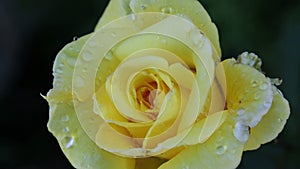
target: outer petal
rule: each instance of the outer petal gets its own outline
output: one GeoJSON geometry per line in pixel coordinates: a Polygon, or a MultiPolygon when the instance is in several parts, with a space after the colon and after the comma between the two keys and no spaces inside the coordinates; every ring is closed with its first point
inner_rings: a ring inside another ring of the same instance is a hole
{"type": "Polygon", "coordinates": [[[269,112],[265,115],[257,126],[251,129],[251,133],[249,139],[246,144],[244,150],[253,150],[259,148],[261,144],[263,144],[275,139],[282,130],[289,116],[290,112],[288,101],[282,96],[280,91],[274,87],[273,86],[274,97],[271,108],[270,108],[269,112]]]}
{"type": "Polygon", "coordinates": [[[101,149],[91,140],[89,138],[81,127],[76,115],[73,105],[71,101],[66,101],[61,103],[57,103],[53,101],[50,101],[50,119],[48,125],[49,131],[51,131],[58,141],[62,150],[67,157],[75,168],[93,169],[97,168],[102,169],[111,168],[115,168],[134,169],[135,163],[134,159],[125,158],[117,156],[113,154],[107,152],[101,149]]]}
{"type": "Polygon", "coordinates": [[[76,60],[79,52],[82,46],[85,42],[87,38],[85,37],[71,43],[61,50],[56,59],[53,70],[54,72],[54,80],[53,89],[48,93],[46,98],[50,106],[50,118],[48,124],[48,129],[57,139],[63,151],[74,167],[79,168],[120,168],[133,169],[135,164],[135,159],[129,159],[116,156],[101,149],[88,137],[82,128],[78,120],[73,106],[71,89],[72,85],[72,77],[76,60]]]}
{"type": "Polygon", "coordinates": [[[234,124],[231,119],[227,119],[224,123],[207,141],[202,144],[199,144],[194,146],[188,147],[173,158],[159,167],[159,169],[231,169],[236,167],[240,162],[243,149],[243,143],[239,142],[234,136],[232,130],[234,124]]]}
{"type": "Polygon", "coordinates": [[[160,165],[166,161],[166,160],[158,158],[152,157],[148,157],[150,158],[144,158],[136,159],[136,168],[134,169],[157,169],[160,165]]]}
{"type": "Polygon", "coordinates": [[[271,105],[273,98],[273,94],[271,84],[269,80],[260,72],[254,68],[248,65],[242,64],[237,62],[233,59],[228,59],[222,62],[225,72],[226,76],[227,92],[227,108],[235,113],[236,119],[236,123],[234,131],[235,136],[242,142],[246,142],[248,138],[249,134],[249,128],[252,128],[256,126],[264,115],[267,113],[271,105]]]}
{"type": "Polygon", "coordinates": [[[198,1],[194,0],[184,0],[186,1],[178,0],[111,0],[102,17],[96,27],[96,30],[102,27],[106,24],[114,20],[126,15],[132,14],[132,17],[134,17],[134,13],[147,12],[160,12],[177,15],[190,19],[210,40],[214,49],[214,60],[220,60],[221,55],[221,51],[219,43],[218,31],[214,23],[212,23],[210,18],[206,11],[203,7],[198,1]]]}

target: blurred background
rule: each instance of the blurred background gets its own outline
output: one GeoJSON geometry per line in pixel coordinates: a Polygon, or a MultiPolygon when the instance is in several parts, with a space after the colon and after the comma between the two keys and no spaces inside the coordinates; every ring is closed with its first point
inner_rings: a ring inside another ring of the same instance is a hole
{"type": "MultiPolygon", "coordinates": [[[[55,138],[47,131],[48,111],[48,104],[40,95],[40,93],[45,95],[52,86],[52,66],[56,55],[60,49],[75,38],[90,33],[93,29],[107,4],[109,0],[87,0],[83,1],[75,0],[0,0],[0,106],[1,110],[0,127],[0,168],[7,169],[51,169],[55,168],[66,169],[73,168],[61,151],[55,138]]],[[[263,59],[263,70],[271,77],[281,77],[284,81],[280,88],[290,103],[292,113],[285,128],[276,140],[263,146],[258,151],[245,152],[239,169],[295,169],[300,168],[299,156],[300,152],[300,113],[300,60],[300,0],[229,0],[225,1],[213,0],[200,0],[209,13],[212,19],[218,26],[222,48],[223,59],[236,56],[244,51],[255,52],[263,59]]]]}

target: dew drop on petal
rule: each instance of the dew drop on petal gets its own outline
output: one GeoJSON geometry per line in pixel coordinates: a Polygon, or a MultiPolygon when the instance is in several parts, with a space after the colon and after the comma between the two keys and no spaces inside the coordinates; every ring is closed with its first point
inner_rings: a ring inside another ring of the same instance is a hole
{"type": "Polygon", "coordinates": [[[95,47],[97,45],[95,41],[94,40],[90,40],[88,44],[89,44],[90,47],[95,47]]]}
{"type": "Polygon", "coordinates": [[[189,37],[194,45],[199,46],[197,47],[201,47],[203,44],[203,39],[204,41],[203,36],[203,35],[200,31],[200,30],[196,28],[192,28],[194,29],[191,29],[189,33],[189,37]]]}
{"type": "Polygon", "coordinates": [[[65,136],[62,140],[61,142],[65,149],[66,147],[67,149],[72,147],[74,145],[75,141],[73,136],[65,136]]]}
{"type": "Polygon", "coordinates": [[[65,133],[69,132],[69,128],[67,127],[66,127],[61,130],[65,133]]]}
{"type": "Polygon", "coordinates": [[[264,101],[263,105],[267,108],[271,106],[272,102],[268,101],[264,101]]]}
{"type": "Polygon", "coordinates": [[[268,84],[264,82],[265,83],[263,83],[258,87],[262,90],[266,90],[268,88],[268,84]]]}
{"type": "Polygon", "coordinates": [[[92,59],[92,55],[91,54],[86,52],[87,53],[83,53],[83,60],[86,61],[91,61],[92,59]]]}
{"type": "Polygon", "coordinates": [[[117,36],[116,33],[112,32],[111,35],[112,37],[116,37],[117,36]]]}
{"type": "Polygon", "coordinates": [[[64,122],[65,122],[69,121],[69,116],[67,115],[64,116],[60,119],[64,122]]]}
{"type": "Polygon", "coordinates": [[[142,4],[141,7],[142,10],[146,10],[147,6],[144,4],[142,4]]]}
{"type": "Polygon", "coordinates": [[[221,145],[219,146],[217,146],[216,149],[216,153],[219,155],[221,155],[225,153],[227,149],[227,146],[221,145]]]}
{"type": "Polygon", "coordinates": [[[249,136],[249,130],[248,126],[245,125],[241,122],[237,122],[234,129],[234,135],[237,139],[238,140],[241,142],[245,143],[248,140],[249,136]]]}
{"type": "Polygon", "coordinates": [[[166,44],[167,40],[166,42],[166,39],[162,39],[161,42],[164,44],[166,44]]]}
{"type": "Polygon", "coordinates": [[[271,84],[276,85],[274,86],[278,86],[282,84],[283,80],[279,78],[271,78],[270,80],[271,84]]]}
{"type": "Polygon", "coordinates": [[[105,59],[110,60],[112,60],[113,55],[112,52],[108,52],[105,56],[105,59]]]}
{"type": "Polygon", "coordinates": [[[244,115],[245,113],[245,109],[243,108],[241,108],[237,110],[237,114],[240,115],[244,115]]]}
{"type": "Polygon", "coordinates": [[[53,71],[55,71],[55,74],[59,74],[63,73],[63,70],[59,67],[53,71]]]}
{"type": "Polygon", "coordinates": [[[76,36],[74,36],[73,39],[73,41],[77,41],[78,37],[76,36]]]}
{"type": "Polygon", "coordinates": [[[258,85],[256,80],[254,80],[250,83],[252,83],[252,87],[257,87],[257,85],[258,85]]]}

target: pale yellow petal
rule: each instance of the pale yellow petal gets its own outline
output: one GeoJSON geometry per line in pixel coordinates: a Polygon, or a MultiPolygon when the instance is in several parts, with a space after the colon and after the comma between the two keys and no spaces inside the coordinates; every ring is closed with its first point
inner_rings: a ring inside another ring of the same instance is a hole
{"type": "Polygon", "coordinates": [[[247,141],[249,134],[248,127],[252,128],[256,126],[264,115],[267,113],[271,105],[273,98],[273,94],[270,81],[260,72],[254,68],[250,66],[243,64],[239,63],[233,59],[228,59],[222,62],[223,64],[226,76],[227,92],[227,108],[235,112],[236,114],[236,123],[234,131],[235,135],[240,141],[245,142],[247,141]]]}
{"type": "Polygon", "coordinates": [[[264,144],[271,141],[271,140],[275,139],[282,130],[289,116],[290,112],[289,104],[287,100],[282,96],[280,91],[274,87],[273,86],[274,97],[271,108],[270,108],[268,112],[262,119],[257,126],[251,129],[251,133],[249,139],[245,145],[244,151],[245,150],[253,150],[259,148],[261,144],[264,144]]]}
{"type": "Polygon", "coordinates": [[[240,162],[243,149],[243,143],[236,139],[233,134],[232,129],[234,125],[230,120],[226,120],[223,124],[207,141],[202,144],[199,144],[185,148],[185,149],[167,162],[161,165],[158,169],[181,169],[185,168],[202,169],[229,169],[236,168],[240,162]]]}

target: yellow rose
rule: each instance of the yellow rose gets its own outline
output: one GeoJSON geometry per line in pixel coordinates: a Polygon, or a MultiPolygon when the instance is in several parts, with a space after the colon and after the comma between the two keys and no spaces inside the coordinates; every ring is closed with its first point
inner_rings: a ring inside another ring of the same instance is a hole
{"type": "Polygon", "coordinates": [[[260,71],[261,61],[255,54],[246,52],[240,55],[237,60],[230,59],[220,62],[221,51],[219,45],[217,29],[200,3],[194,0],[111,0],[94,32],[70,43],[60,51],[54,64],[54,78],[53,87],[46,96],[50,106],[50,117],[48,125],[49,129],[57,139],[63,151],[74,167],[78,168],[149,169],[181,169],[185,168],[200,169],[229,169],[237,167],[240,162],[243,151],[256,149],[261,145],[274,139],[284,127],[290,111],[288,103],[276,87],[281,80],[268,78],[260,71]]]}

